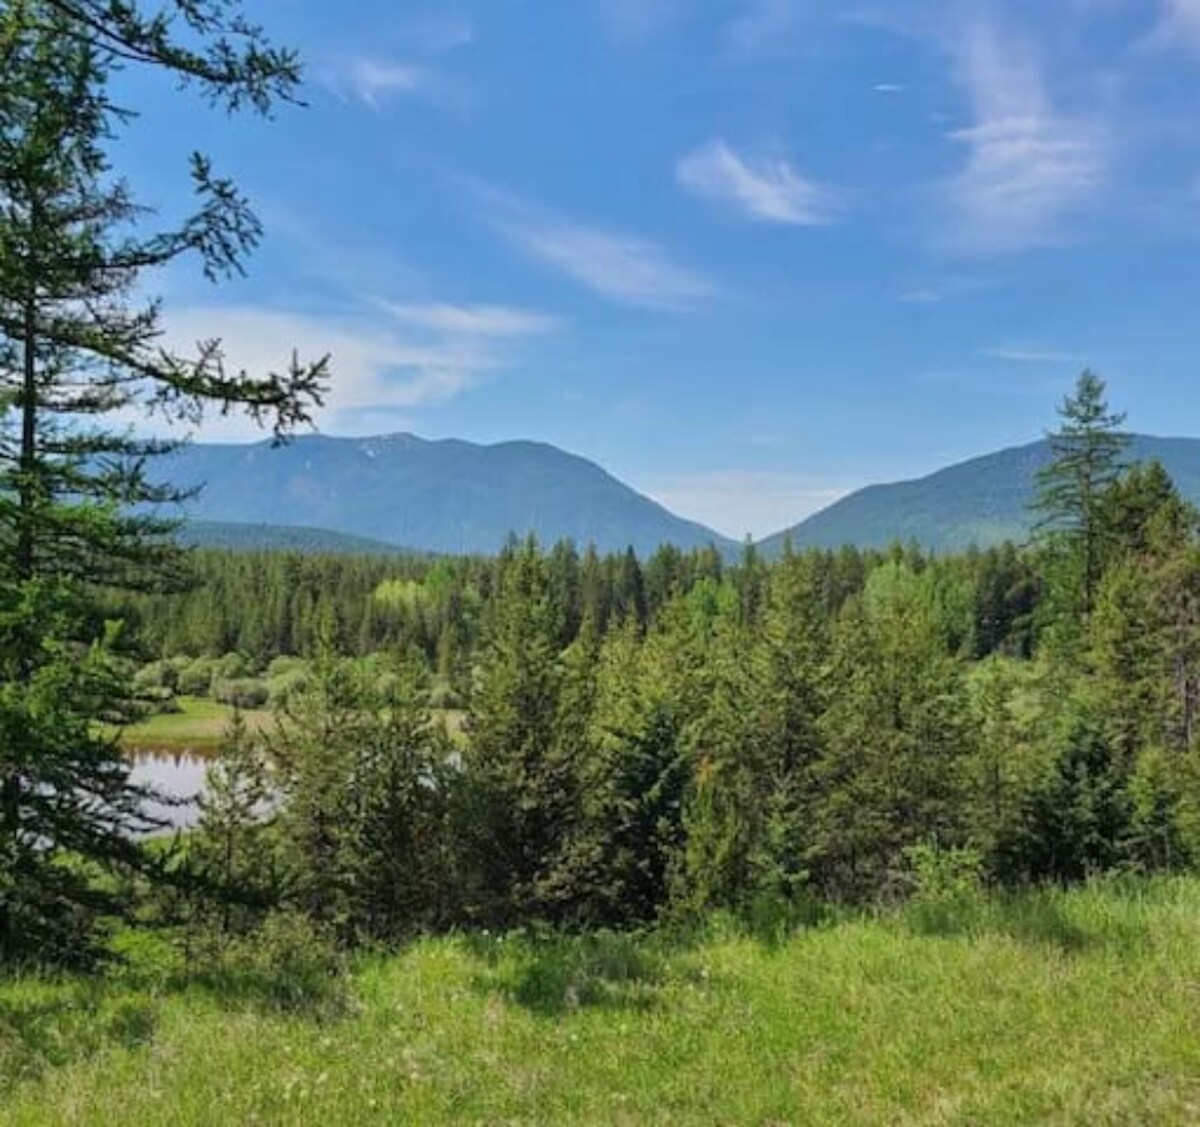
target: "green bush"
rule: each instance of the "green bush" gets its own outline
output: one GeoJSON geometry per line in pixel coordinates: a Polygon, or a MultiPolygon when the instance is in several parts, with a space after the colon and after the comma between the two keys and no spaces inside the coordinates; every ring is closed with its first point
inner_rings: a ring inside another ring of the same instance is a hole
{"type": "Polygon", "coordinates": [[[429,701],[430,707],[436,710],[451,710],[464,708],[464,702],[462,697],[453,687],[447,679],[437,678],[431,688],[429,701]]]}
{"type": "Polygon", "coordinates": [[[156,661],[138,670],[133,679],[133,687],[137,696],[149,699],[159,699],[173,695],[178,685],[178,671],[171,663],[164,661],[156,661]]]}
{"type": "Polygon", "coordinates": [[[307,672],[311,665],[306,659],[292,656],[277,656],[268,664],[265,676],[270,682],[286,676],[307,672]]]}
{"type": "Polygon", "coordinates": [[[256,709],[264,707],[268,702],[270,694],[267,683],[259,679],[242,678],[235,680],[220,680],[214,681],[212,693],[214,699],[222,703],[241,709],[256,709]]]}
{"type": "Polygon", "coordinates": [[[331,939],[301,914],[278,911],[267,917],[262,926],[249,935],[226,943],[213,936],[211,943],[201,943],[198,969],[203,977],[210,979],[224,997],[237,997],[287,1012],[300,1012],[319,1017],[338,1017],[347,1010],[350,1001],[346,960],[331,939]]]}
{"type": "Polygon", "coordinates": [[[229,653],[218,659],[216,665],[215,678],[224,681],[232,681],[249,678],[253,672],[249,661],[244,655],[236,653],[229,653]]]}
{"type": "Polygon", "coordinates": [[[177,693],[185,696],[208,697],[212,690],[216,665],[212,658],[198,658],[188,664],[177,673],[177,693]]]}
{"type": "Polygon", "coordinates": [[[306,668],[300,667],[269,677],[267,684],[269,704],[273,707],[283,706],[297,694],[305,690],[311,682],[311,676],[306,668]]]}

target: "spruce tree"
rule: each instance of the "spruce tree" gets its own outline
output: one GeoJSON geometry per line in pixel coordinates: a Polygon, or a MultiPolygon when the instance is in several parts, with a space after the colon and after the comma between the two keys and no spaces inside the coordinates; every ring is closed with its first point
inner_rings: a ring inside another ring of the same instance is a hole
{"type": "Polygon", "coordinates": [[[544,560],[533,541],[511,547],[501,565],[500,585],[492,605],[467,721],[469,751],[466,758],[467,786],[471,804],[465,827],[475,882],[472,890],[481,915],[497,922],[553,915],[554,908],[545,886],[561,856],[570,803],[570,768],[556,734],[562,675],[555,617],[544,560]]]}
{"type": "Polygon", "coordinates": [[[1087,370],[1078,379],[1074,394],[1065,398],[1059,409],[1060,427],[1049,436],[1051,461],[1038,473],[1035,509],[1040,515],[1038,533],[1051,544],[1052,557],[1060,562],[1056,603],[1071,626],[1085,627],[1092,611],[1105,560],[1108,532],[1104,519],[1104,495],[1120,478],[1130,438],[1122,429],[1126,416],[1110,411],[1104,381],[1087,370]]]}
{"type": "Polygon", "coordinates": [[[218,895],[201,906],[201,918],[216,925],[222,939],[251,932],[279,896],[281,879],[273,834],[277,800],[261,739],[251,732],[243,716],[235,711],[217,754],[206,771],[204,789],[198,801],[200,816],[187,858],[206,885],[218,895]]]}
{"type": "Polygon", "coordinates": [[[0,959],[53,923],[50,912],[97,915],[95,889],[63,880],[64,856],[134,863],[127,839],[139,826],[139,795],[115,746],[98,735],[98,721],[120,722],[129,693],[111,656],[121,634],[104,623],[98,588],[151,588],[171,574],[176,555],[151,507],[178,495],[153,483],[146,464],[168,444],[138,439],[103,423],[113,412],[154,411],[168,419],[195,422],[207,404],[244,409],[282,435],[304,421],[319,396],[325,365],[292,363],[282,374],[255,376],[227,371],[219,341],[205,341],[191,358],[161,348],[158,303],[135,298],[143,272],[194,255],[210,279],[238,272],[260,234],[257,221],[234,185],[197,154],[190,169],[199,209],[175,227],[147,234],[144,214],[110,165],[106,152],[129,113],[110,98],[107,81],[119,63],[142,59],[182,69],[235,106],[244,98],[259,106],[292,85],[288,58],[254,51],[255,30],[243,25],[245,53],[220,44],[221,30],[236,23],[232,4],[187,4],[185,17],[206,55],[172,46],[170,21],[140,18],[134,6],[19,0],[0,11],[0,400],[10,405],[0,437],[0,665],[13,734],[0,745],[0,959]],[[29,912],[48,889],[60,902],[38,921],[29,912]],[[39,711],[39,685],[60,685],[53,709],[39,711]]]}
{"type": "Polygon", "coordinates": [[[874,573],[885,582],[869,585],[864,599],[850,602],[836,625],[830,668],[830,705],[821,717],[822,758],[814,767],[813,830],[810,852],[815,880],[825,891],[839,897],[863,898],[894,891],[903,872],[906,848],[931,843],[947,849],[964,843],[966,767],[973,745],[960,666],[946,654],[939,628],[916,597],[916,583],[894,583],[896,574],[887,570],[874,573]]]}
{"type": "Polygon", "coordinates": [[[429,675],[420,657],[411,653],[385,663],[382,675],[363,685],[351,756],[344,846],[350,894],[350,912],[355,932],[372,940],[394,942],[422,931],[447,926],[456,910],[455,873],[448,836],[448,819],[457,779],[451,764],[451,747],[444,727],[431,715],[429,675]]]}

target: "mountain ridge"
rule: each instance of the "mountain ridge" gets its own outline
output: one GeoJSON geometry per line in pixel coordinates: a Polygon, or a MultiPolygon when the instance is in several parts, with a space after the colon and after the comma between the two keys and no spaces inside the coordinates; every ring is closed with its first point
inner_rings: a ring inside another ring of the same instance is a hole
{"type": "Polygon", "coordinates": [[[485,445],[454,438],[428,440],[404,431],[386,435],[346,438],[317,434],[299,436],[287,443],[193,444],[168,455],[163,463],[169,483],[179,488],[205,487],[183,510],[186,521],[300,527],[364,538],[415,551],[442,553],[486,553],[498,551],[508,536],[532,534],[548,544],[565,538],[609,552],[631,547],[645,556],[664,543],[687,549],[712,544],[724,552],[734,549],[733,542],[699,523],[683,519],[621,481],[595,463],[544,442],[520,439],[485,445]]]}
{"type": "MultiPolygon", "coordinates": [[[[851,493],[795,525],[758,542],[766,555],[778,553],[789,538],[794,548],[838,548],[848,544],[863,548],[883,548],[894,542],[913,541],[933,551],[958,551],[973,546],[988,547],[1006,540],[1025,541],[1034,527],[1030,507],[1036,495],[1035,474],[1052,460],[1048,438],[971,458],[917,478],[874,484],[851,493]]],[[[1161,461],[1186,499],[1200,506],[1200,439],[1131,434],[1127,462],[1161,461]]]]}

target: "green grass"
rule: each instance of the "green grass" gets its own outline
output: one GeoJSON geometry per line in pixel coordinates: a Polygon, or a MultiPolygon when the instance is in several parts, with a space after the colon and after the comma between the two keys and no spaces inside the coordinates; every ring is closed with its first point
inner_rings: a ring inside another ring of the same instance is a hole
{"type": "Polygon", "coordinates": [[[847,918],[771,942],[719,926],[691,945],[655,938],[530,939],[481,937],[423,941],[400,955],[363,960],[349,975],[349,1003],[339,1011],[281,1012],[263,993],[172,979],[145,969],[144,958],[108,981],[19,981],[0,986],[0,1122],[20,1124],[721,1123],[774,1124],[1191,1124],[1200,1121],[1200,880],[1179,880],[910,909],[898,916],[847,918]]]}
{"type": "MultiPolygon", "coordinates": [[[[231,706],[203,698],[183,697],[176,700],[180,711],[155,714],[123,730],[120,735],[121,746],[130,753],[188,753],[201,756],[212,753],[219,747],[233,714],[231,706]]],[[[452,740],[460,746],[463,741],[463,712],[455,710],[447,710],[439,713],[452,740]]],[[[251,730],[268,730],[273,724],[273,714],[268,710],[243,710],[242,715],[251,730]]]]}
{"type": "MultiPolygon", "coordinates": [[[[136,752],[164,751],[203,754],[211,752],[220,745],[233,713],[231,706],[207,699],[184,697],[178,700],[179,711],[155,714],[121,732],[121,744],[127,751],[136,752]]],[[[251,729],[264,729],[272,722],[271,712],[264,710],[244,710],[242,714],[251,729]]]]}

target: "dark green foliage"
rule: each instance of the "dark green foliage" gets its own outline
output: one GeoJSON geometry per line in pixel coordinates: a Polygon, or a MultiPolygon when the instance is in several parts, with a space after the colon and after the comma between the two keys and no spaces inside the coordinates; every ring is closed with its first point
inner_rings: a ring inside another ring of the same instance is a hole
{"type": "Polygon", "coordinates": [[[142,273],[193,255],[209,279],[238,273],[259,235],[258,222],[237,189],[197,153],[189,169],[198,209],[174,228],[154,231],[108,159],[120,128],[132,114],[112,100],[109,81],[119,63],[144,62],[184,75],[233,108],[245,100],[261,110],[295,85],[295,59],[268,47],[234,4],[204,0],[173,8],[177,21],[144,13],[135,5],[69,0],[17,0],[0,11],[0,960],[34,956],[50,961],[86,959],[114,898],[96,873],[150,866],[132,840],[147,825],[139,810],[147,795],[129,783],[129,767],[99,725],[126,720],[134,693],[118,654],[124,631],[107,621],[97,590],[153,591],[176,580],[178,553],[153,507],[180,494],[151,480],[146,463],[167,447],[103,425],[112,412],[156,411],[168,419],[197,420],[207,404],[244,409],[282,435],[306,419],[319,394],[325,363],[305,367],[295,360],[284,374],[227,373],[219,342],[206,342],[192,358],[162,348],[159,304],[141,296],[142,273]],[[187,48],[176,36],[186,26],[187,48]]]}
{"type": "Polygon", "coordinates": [[[448,849],[447,826],[457,776],[445,733],[429,716],[427,679],[420,665],[408,659],[379,670],[327,654],[316,661],[308,678],[280,707],[278,729],[269,740],[280,792],[280,833],[287,878],[287,901],[319,925],[344,939],[394,939],[447,923],[456,897],[455,873],[448,849]]]}
{"type": "Polygon", "coordinates": [[[863,604],[851,604],[837,622],[830,671],[830,703],[820,721],[825,753],[814,769],[817,794],[809,850],[814,878],[820,888],[838,897],[862,897],[896,888],[906,848],[931,840],[949,848],[965,841],[964,811],[965,767],[974,749],[960,667],[938,642],[937,626],[901,572],[863,604]]]}
{"type": "Polygon", "coordinates": [[[445,729],[435,723],[429,710],[429,680],[422,665],[411,658],[398,663],[386,678],[377,679],[365,695],[371,722],[361,733],[355,756],[347,842],[353,916],[361,932],[375,940],[390,940],[446,926],[455,919],[457,866],[449,836],[449,816],[458,779],[445,729]]]}
{"type": "Polygon", "coordinates": [[[189,521],[180,527],[176,538],[181,545],[189,547],[258,552],[265,551],[291,551],[309,554],[374,555],[396,556],[403,553],[403,549],[385,542],[322,529],[279,525],[208,521],[189,521]]]}
{"type": "Polygon", "coordinates": [[[220,940],[250,933],[262,922],[270,908],[278,902],[282,875],[278,862],[274,828],[278,798],[262,741],[250,732],[240,714],[235,714],[218,754],[206,773],[204,790],[199,803],[200,821],[189,843],[188,861],[203,883],[205,894],[199,901],[202,920],[217,925],[220,940]]]}
{"type": "Polygon", "coordinates": [[[97,926],[103,918],[120,916],[126,909],[110,884],[97,883],[95,866],[129,873],[149,866],[131,836],[157,827],[142,811],[146,793],[130,783],[130,768],[113,747],[111,738],[97,734],[95,720],[119,718],[115,706],[124,698],[126,685],[104,639],[85,650],[61,639],[73,635],[78,609],[59,583],[24,584],[20,603],[12,599],[13,588],[0,588],[0,962],[87,964],[101,953],[102,933],[97,926]],[[14,633],[35,630],[43,641],[33,652],[14,633]]]}
{"type": "Polygon", "coordinates": [[[574,813],[573,757],[557,736],[562,670],[545,560],[531,541],[514,549],[502,572],[498,597],[492,606],[468,716],[470,747],[466,772],[471,787],[468,832],[473,874],[472,894],[483,917],[494,921],[554,916],[554,909],[546,885],[560,856],[574,813]]]}
{"type": "Polygon", "coordinates": [[[1050,606],[1055,623],[1070,631],[1086,623],[1094,606],[1097,587],[1113,544],[1114,532],[1106,520],[1105,498],[1120,479],[1130,438],[1122,429],[1126,416],[1109,411],[1104,382],[1089,371],[1079,377],[1074,394],[1064,399],[1059,409],[1060,427],[1049,438],[1051,461],[1037,474],[1037,497],[1034,508],[1041,515],[1037,530],[1049,548],[1049,558],[1053,564],[1050,606]]]}
{"type": "Polygon", "coordinates": [[[573,890],[571,919],[584,925],[616,927],[645,924],[655,920],[665,907],[671,868],[683,838],[682,808],[688,770],[678,742],[684,721],[680,662],[686,660],[678,635],[668,628],[643,643],[633,622],[612,630],[604,642],[596,675],[595,699],[586,734],[587,758],[580,764],[580,805],[578,825],[562,864],[560,882],[573,890]]]}

